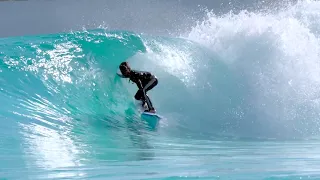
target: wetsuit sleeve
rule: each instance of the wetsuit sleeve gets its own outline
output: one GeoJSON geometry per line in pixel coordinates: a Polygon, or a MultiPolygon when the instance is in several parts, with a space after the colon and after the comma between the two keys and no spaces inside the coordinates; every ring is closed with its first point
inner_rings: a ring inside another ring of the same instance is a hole
{"type": "Polygon", "coordinates": [[[136,83],[138,87],[138,88],[142,90],[143,88],[141,81],[138,79],[137,78],[136,83]]]}
{"type": "Polygon", "coordinates": [[[131,78],[130,78],[135,84],[136,82],[137,87],[141,90],[143,89],[142,83],[140,79],[140,72],[139,72],[132,70],[131,72],[131,76],[130,74],[131,78]]]}
{"type": "Polygon", "coordinates": [[[117,75],[122,78],[124,78],[126,77],[122,75],[117,72],[117,75]]]}

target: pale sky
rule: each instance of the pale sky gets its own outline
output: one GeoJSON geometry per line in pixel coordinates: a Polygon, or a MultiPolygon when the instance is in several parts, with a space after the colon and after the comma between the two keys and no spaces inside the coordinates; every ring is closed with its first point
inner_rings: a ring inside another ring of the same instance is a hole
{"type": "Polygon", "coordinates": [[[205,7],[212,9],[218,14],[226,13],[233,9],[237,10],[242,9],[256,9],[258,4],[263,4],[264,7],[270,7],[270,5],[275,6],[273,2],[280,2],[276,0],[190,0],[109,0],[105,1],[99,0],[51,0],[5,1],[0,1],[0,20],[1,24],[0,33],[0,37],[42,34],[82,29],[84,27],[89,29],[94,28],[104,24],[112,29],[128,30],[156,34],[165,34],[185,31],[193,25],[196,19],[201,19],[203,16],[199,9],[205,7]],[[267,1],[267,4],[263,2],[267,1]]]}

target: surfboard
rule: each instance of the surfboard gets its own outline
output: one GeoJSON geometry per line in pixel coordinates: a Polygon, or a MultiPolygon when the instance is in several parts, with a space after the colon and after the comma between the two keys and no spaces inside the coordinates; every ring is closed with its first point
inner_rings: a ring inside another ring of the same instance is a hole
{"type": "Polygon", "coordinates": [[[145,112],[146,109],[147,111],[147,107],[146,103],[143,107],[139,101],[136,105],[136,107],[137,105],[141,114],[141,116],[150,117],[161,119],[163,117],[158,114],[156,113],[145,112]]]}
{"type": "Polygon", "coordinates": [[[142,121],[143,120],[147,123],[149,127],[153,129],[157,128],[157,127],[159,123],[159,122],[163,117],[157,113],[145,112],[145,111],[147,108],[147,106],[141,106],[143,105],[139,102],[136,103],[136,104],[138,107],[139,112],[141,116],[142,121]]]}
{"type": "Polygon", "coordinates": [[[160,121],[162,118],[159,114],[155,113],[146,112],[142,112],[141,114],[141,118],[146,122],[149,127],[149,128],[153,129],[157,129],[158,126],[160,121]]]}
{"type": "Polygon", "coordinates": [[[160,114],[147,112],[142,112],[141,116],[151,117],[154,118],[158,119],[162,119],[162,116],[158,115],[160,114]]]}

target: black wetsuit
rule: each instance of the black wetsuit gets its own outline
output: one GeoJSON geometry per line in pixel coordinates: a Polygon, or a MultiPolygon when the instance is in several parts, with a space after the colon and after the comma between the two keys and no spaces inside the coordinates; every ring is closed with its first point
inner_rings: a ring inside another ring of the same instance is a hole
{"type": "Polygon", "coordinates": [[[149,72],[143,71],[139,71],[131,70],[130,75],[130,80],[135,83],[139,89],[135,95],[135,99],[138,100],[140,100],[147,103],[149,111],[150,110],[154,110],[154,109],[150,100],[146,93],[158,84],[158,81],[156,77],[149,72]]]}

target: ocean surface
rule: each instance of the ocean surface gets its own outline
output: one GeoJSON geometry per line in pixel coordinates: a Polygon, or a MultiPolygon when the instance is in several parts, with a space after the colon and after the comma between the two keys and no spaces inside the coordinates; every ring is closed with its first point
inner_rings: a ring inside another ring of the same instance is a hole
{"type": "Polygon", "coordinates": [[[231,11],[220,16],[209,10],[202,19],[197,21],[184,32],[162,35],[122,29],[112,30],[103,27],[54,33],[1,37],[0,45],[0,179],[143,179],[269,179],[320,179],[320,22],[320,1],[305,0],[271,11],[250,11],[242,10],[236,13],[231,11]],[[116,74],[119,64],[127,60],[133,69],[149,71],[156,75],[159,81],[158,85],[148,93],[157,111],[163,118],[157,124],[141,118],[138,105],[134,98],[137,87],[126,79],[119,78],[116,74]]]}

